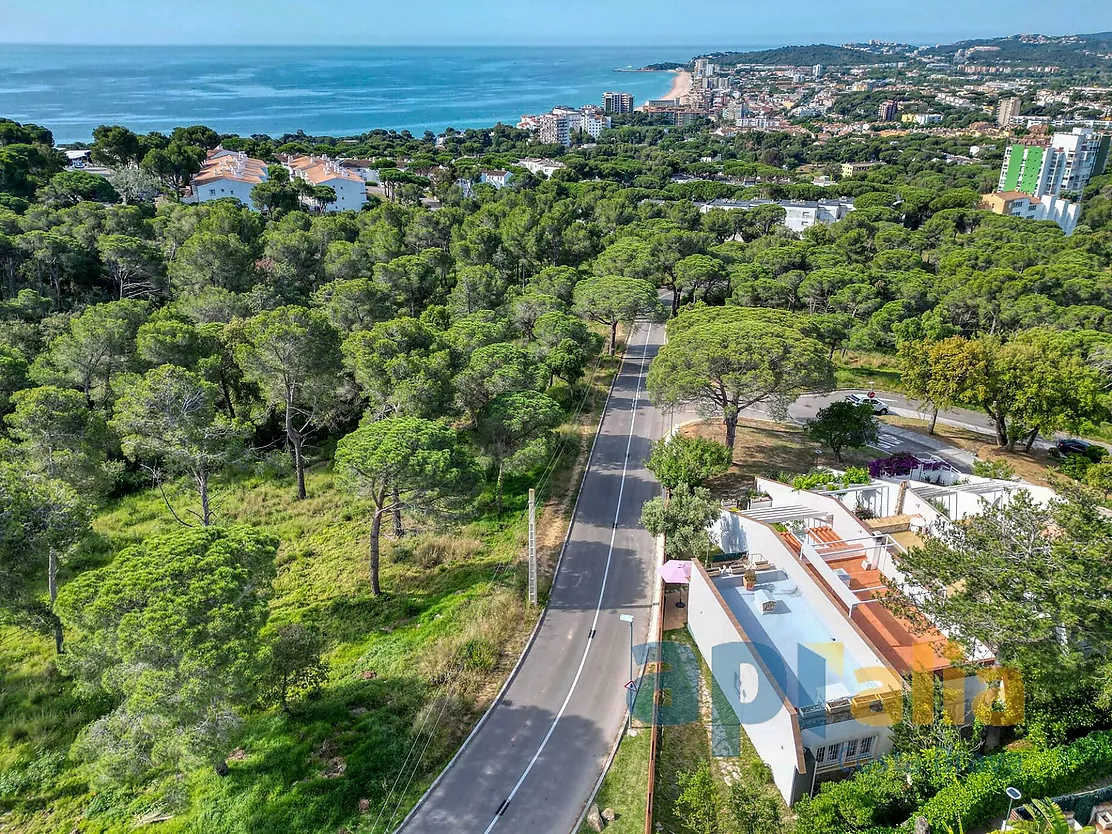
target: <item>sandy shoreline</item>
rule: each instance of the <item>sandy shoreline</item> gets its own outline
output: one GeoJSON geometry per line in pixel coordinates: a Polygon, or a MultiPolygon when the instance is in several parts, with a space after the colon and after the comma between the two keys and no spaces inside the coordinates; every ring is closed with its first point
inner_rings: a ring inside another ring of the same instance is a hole
{"type": "MultiPolygon", "coordinates": [[[[667,93],[659,98],[663,100],[679,100],[690,94],[693,88],[693,78],[691,73],[685,70],[675,70],[671,86],[667,93]]],[[[636,110],[643,110],[646,103],[642,103],[636,110]]]]}

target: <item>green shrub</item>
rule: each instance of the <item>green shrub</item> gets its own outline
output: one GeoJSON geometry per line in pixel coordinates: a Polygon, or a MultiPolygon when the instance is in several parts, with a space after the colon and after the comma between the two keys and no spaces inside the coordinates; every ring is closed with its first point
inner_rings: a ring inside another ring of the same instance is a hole
{"type": "Polygon", "coordinates": [[[972,469],[972,474],[981,477],[1003,480],[1013,480],[1015,477],[1015,468],[1005,460],[978,460],[974,462],[972,469]]]}
{"type": "Polygon", "coordinates": [[[982,758],[971,773],[961,781],[947,786],[921,806],[918,813],[926,817],[933,830],[960,823],[969,830],[1005,812],[1007,801],[1004,791],[1007,786],[1015,786],[1027,797],[1046,797],[1065,793],[1108,775],[1112,770],[1112,730],[1093,733],[1069,744],[1047,750],[1023,751],[1008,751],[982,758]]]}

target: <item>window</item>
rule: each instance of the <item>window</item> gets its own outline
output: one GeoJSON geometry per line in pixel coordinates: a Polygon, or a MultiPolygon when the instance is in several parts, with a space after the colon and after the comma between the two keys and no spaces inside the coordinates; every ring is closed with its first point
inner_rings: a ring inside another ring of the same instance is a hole
{"type": "Polygon", "coordinates": [[[836,743],[817,748],[815,752],[815,759],[818,766],[834,766],[838,764],[842,743],[836,743]]]}
{"type": "Polygon", "coordinates": [[[863,757],[869,756],[872,754],[873,744],[875,736],[869,737],[860,740],[859,745],[859,751],[858,756],[863,757]]]}
{"type": "Polygon", "coordinates": [[[856,757],[858,745],[858,740],[854,739],[846,742],[845,753],[845,759],[848,761],[856,757]]]}
{"type": "Polygon", "coordinates": [[[209,190],[210,196],[215,196],[217,192],[215,188],[210,188],[209,190]]]}

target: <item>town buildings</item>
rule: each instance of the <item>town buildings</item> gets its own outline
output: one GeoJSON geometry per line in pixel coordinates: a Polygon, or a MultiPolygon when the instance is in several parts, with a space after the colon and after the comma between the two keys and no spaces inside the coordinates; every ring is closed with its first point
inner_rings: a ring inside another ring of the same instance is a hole
{"type": "Polygon", "coordinates": [[[254,209],[250,193],[256,185],[267,180],[267,163],[248,157],[245,153],[227,150],[219,146],[209,151],[198,172],[192,179],[182,202],[199,203],[226,198],[233,198],[254,209]]]}
{"type": "Polygon", "coordinates": [[[627,114],[634,112],[634,98],[630,93],[622,92],[604,92],[603,97],[603,110],[608,113],[619,114],[627,114]]]}
{"type": "Polygon", "coordinates": [[[1070,201],[1048,194],[1037,199],[1020,191],[1005,191],[988,194],[984,197],[981,207],[998,214],[1034,220],[1047,220],[1057,223],[1067,234],[1071,234],[1075,228],[1080,214],[1080,203],[1070,201]]]}
{"type": "Polygon", "coordinates": [[[1000,100],[997,110],[997,125],[1005,128],[1011,126],[1018,118],[1020,114],[1021,100],[1017,97],[1008,97],[1000,100]]]}
{"type": "Polygon", "coordinates": [[[881,121],[891,121],[895,119],[897,112],[897,105],[895,101],[889,100],[878,106],[878,119],[881,121]]]}

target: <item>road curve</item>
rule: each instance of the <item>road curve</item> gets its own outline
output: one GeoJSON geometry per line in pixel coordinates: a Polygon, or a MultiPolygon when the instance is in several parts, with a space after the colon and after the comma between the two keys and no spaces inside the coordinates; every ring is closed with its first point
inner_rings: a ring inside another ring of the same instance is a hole
{"type": "Polygon", "coordinates": [[[662,437],[666,419],[646,398],[645,377],[665,334],[661,325],[643,325],[633,333],[606,406],[572,522],[570,534],[539,628],[503,692],[447,769],[401,826],[396,834],[490,834],[570,834],[602,773],[624,721],[629,660],[629,627],[618,618],[624,612],[634,616],[634,640],[640,644],[647,640],[653,585],[655,541],[640,525],[641,505],[660,491],[644,464],[650,441],[662,437]]]}

